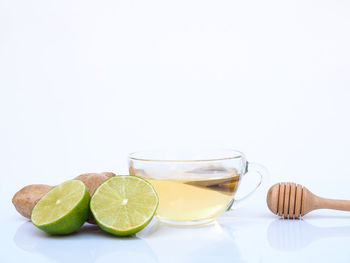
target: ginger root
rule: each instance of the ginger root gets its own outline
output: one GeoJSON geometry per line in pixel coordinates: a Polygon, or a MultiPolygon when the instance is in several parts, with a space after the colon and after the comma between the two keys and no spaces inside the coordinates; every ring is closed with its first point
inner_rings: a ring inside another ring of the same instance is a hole
{"type": "MultiPolygon", "coordinates": [[[[23,216],[30,219],[32,210],[38,201],[50,190],[55,186],[51,186],[42,184],[33,184],[24,187],[17,192],[15,194],[12,199],[12,202],[18,212],[23,216]]],[[[110,177],[115,176],[115,174],[110,172],[105,172],[101,173],[88,173],[80,175],[73,179],[81,180],[86,186],[91,196],[99,185],[110,177]]],[[[93,224],[97,224],[91,214],[90,215],[87,221],[93,224]]]]}

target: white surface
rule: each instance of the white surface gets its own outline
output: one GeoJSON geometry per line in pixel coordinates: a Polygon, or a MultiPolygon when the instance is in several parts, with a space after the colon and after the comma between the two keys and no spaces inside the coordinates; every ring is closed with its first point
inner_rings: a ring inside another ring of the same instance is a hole
{"type": "Polygon", "coordinates": [[[349,136],[350,88],[350,2],[338,0],[199,1],[195,0],[163,1],[128,1],[112,0],[94,1],[0,0],[0,138],[1,248],[8,262],[24,259],[37,262],[62,261],[80,257],[101,262],[129,255],[151,261],[210,261],[211,257],[221,257],[222,261],[269,262],[273,260],[309,261],[316,260],[349,262],[347,217],[328,217],[322,220],[315,217],[295,223],[280,223],[268,214],[263,204],[256,202],[238,211],[217,227],[186,230],[155,227],[138,239],[116,239],[92,229],[64,239],[47,237],[17,216],[10,204],[13,193],[24,185],[35,183],[57,184],[85,172],[111,171],[121,174],[127,173],[126,157],[128,152],[161,148],[204,147],[235,148],[246,153],[248,160],[264,164],[271,172],[271,183],[285,180],[298,182],[325,196],[348,199],[350,142],[349,136]],[[292,233],[283,237],[282,245],[276,242],[275,232],[292,233]]]}
{"type": "MultiPolygon", "coordinates": [[[[125,238],[118,238],[105,233],[96,226],[87,224],[74,235],[62,237],[52,237],[39,230],[15,212],[10,203],[3,207],[1,211],[8,211],[1,218],[2,231],[0,237],[0,245],[2,249],[2,262],[9,262],[94,262],[193,262],[315,262],[350,262],[350,251],[348,247],[350,240],[350,215],[346,212],[331,211],[327,210],[310,213],[301,220],[280,220],[268,211],[265,204],[265,192],[262,191],[246,206],[235,211],[223,214],[214,224],[208,226],[195,228],[175,228],[160,224],[157,220],[153,220],[150,225],[133,237],[125,238]]],[[[338,193],[348,193],[347,187],[338,187],[338,193]]],[[[328,185],[323,185],[321,189],[325,189],[328,185]]]]}

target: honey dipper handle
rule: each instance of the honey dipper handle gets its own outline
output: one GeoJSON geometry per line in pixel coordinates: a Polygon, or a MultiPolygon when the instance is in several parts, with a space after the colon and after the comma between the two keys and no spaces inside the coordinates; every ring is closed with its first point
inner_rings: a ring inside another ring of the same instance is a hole
{"type": "Polygon", "coordinates": [[[348,200],[342,200],[328,199],[320,197],[318,197],[316,201],[315,199],[315,209],[332,209],[346,211],[350,211],[350,201],[348,200]]]}

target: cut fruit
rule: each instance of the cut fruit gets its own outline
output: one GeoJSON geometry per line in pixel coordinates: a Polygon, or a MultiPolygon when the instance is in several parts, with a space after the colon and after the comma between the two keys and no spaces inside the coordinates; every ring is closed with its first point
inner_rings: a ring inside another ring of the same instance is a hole
{"type": "Polygon", "coordinates": [[[32,211],[31,216],[31,220],[33,224],[45,232],[56,235],[62,235],[71,233],[77,230],[86,220],[89,214],[89,205],[90,195],[84,183],[78,180],[71,180],[55,187],[43,196],[35,206],[32,211]]]}
{"type": "Polygon", "coordinates": [[[158,206],[158,197],[154,189],[150,183],[136,176],[124,175],[120,175],[108,179],[97,188],[91,199],[90,205],[90,209],[98,225],[105,231],[115,235],[122,236],[131,235],[136,233],[142,229],[150,222],[154,215],[158,206]]]}

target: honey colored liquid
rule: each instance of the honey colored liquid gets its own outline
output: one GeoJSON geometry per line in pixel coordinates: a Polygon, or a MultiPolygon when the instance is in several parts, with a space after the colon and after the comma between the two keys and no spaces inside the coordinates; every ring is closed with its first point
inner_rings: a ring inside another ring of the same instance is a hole
{"type": "Polygon", "coordinates": [[[175,174],[171,176],[165,176],[172,178],[180,178],[178,179],[157,179],[151,178],[144,173],[138,173],[136,169],[135,174],[149,181],[155,189],[159,197],[159,205],[156,214],[157,218],[173,221],[184,221],[205,220],[214,218],[219,215],[228,208],[233,199],[234,194],[239,184],[240,176],[234,171],[229,172],[227,171],[200,170],[199,172],[188,172],[180,174],[175,174]],[[188,177],[190,179],[181,179],[188,177]]]}

